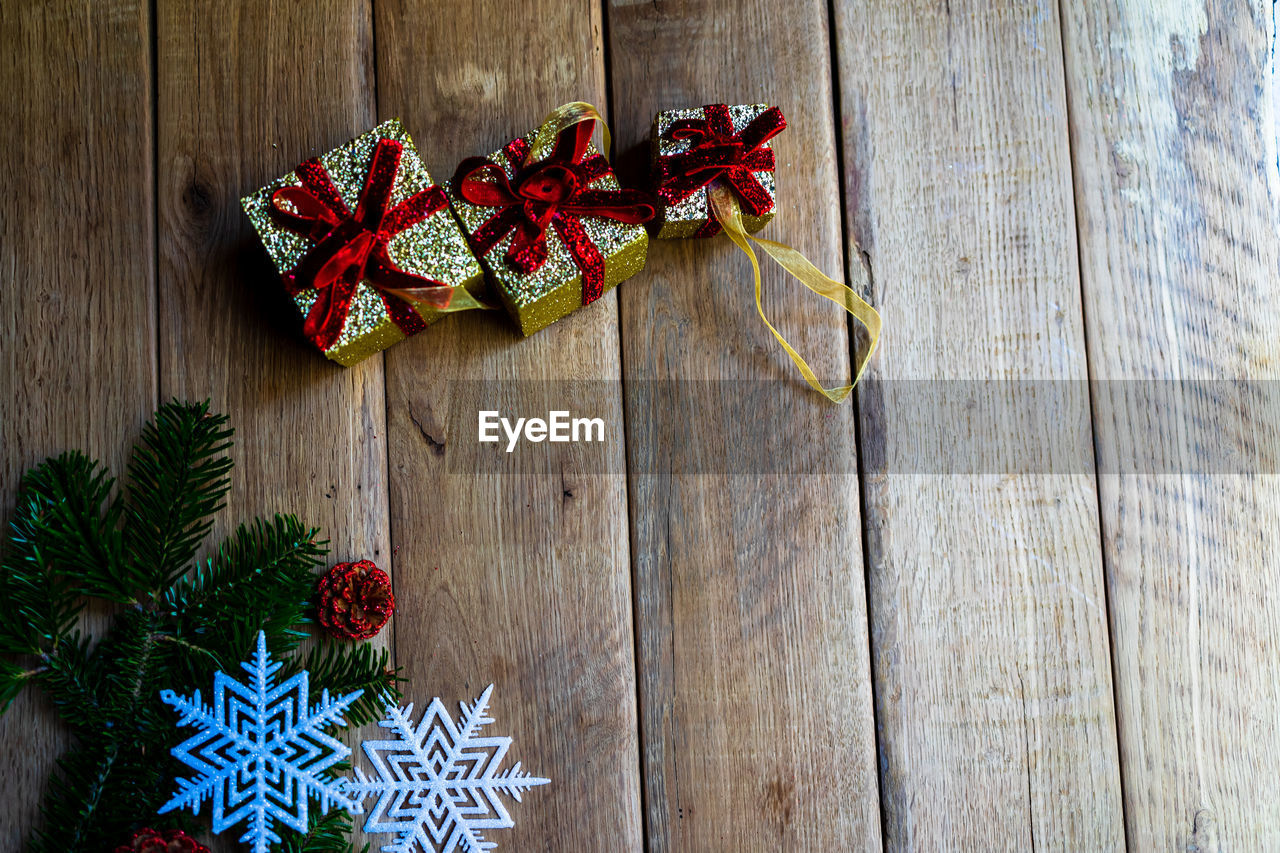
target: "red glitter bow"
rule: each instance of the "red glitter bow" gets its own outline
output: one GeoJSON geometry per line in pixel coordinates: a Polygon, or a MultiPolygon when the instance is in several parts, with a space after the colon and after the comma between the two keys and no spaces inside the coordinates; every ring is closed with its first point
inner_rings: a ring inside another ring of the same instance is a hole
{"type": "MultiPolygon", "coordinates": [[[[671,140],[690,140],[688,151],[660,157],[658,167],[658,194],[668,206],[679,203],[718,178],[722,178],[733,190],[745,212],[759,217],[773,208],[773,199],[752,172],[775,170],[774,151],[760,146],[786,128],[786,120],[778,107],[771,107],[752,120],[740,133],[735,134],[728,106],[723,103],[703,106],[704,118],[676,120],[666,133],[671,140]]],[[[719,223],[711,218],[695,236],[712,236],[721,230],[719,223]]]]}
{"type": "Polygon", "coordinates": [[[586,232],[580,217],[588,214],[630,224],[646,223],[656,212],[651,197],[640,191],[591,189],[589,185],[610,170],[607,160],[599,154],[584,158],[594,123],[584,120],[561,131],[550,156],[526,167],[522,165],[530,146],[523,138],[506,144],[503,151],[516,175],[510,180],[502,167],[483,157],[471,157],[460,164],[453,180],[459,194],[471,204],[500,208],[472,236],[473,244],[482,256],[511,232],[516,231],[505,255],[506,262],[525,275],[540,269],[547,259],[546,228],[553,226],[582,274],[584,306],[603,295],[605,259],[586,232]]]}
{"type": "Polygon", "coordinates": [[[316,157],[306,160],[295,169],[302,185],[279,188],[271,197],[272,215],[280,225],[315,242],[294,269],[282,277],[286,286],[293,295],[308,288],[318,292],[304,323],[304,332],[321,350],[327,350],[339,339],[359,282],[365,280],[378,291],[393,322],[408,336],[422,330],[426,325],[407,299],[447,309],[455,289],[441,282],[398,269],[388,255],[388,242],[394,235],[422,221],[448,205],[445,194],[437,184],[422,190],[388,210],[389,200],[404,148],[399,141],[381,138],[374,149],[366,182],[353,215],[346,206],[323,165],[316,157]]]}

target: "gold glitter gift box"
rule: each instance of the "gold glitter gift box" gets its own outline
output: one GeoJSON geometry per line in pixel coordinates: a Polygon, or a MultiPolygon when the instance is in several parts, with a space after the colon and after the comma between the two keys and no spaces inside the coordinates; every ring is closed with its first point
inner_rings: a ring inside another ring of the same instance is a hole
{"type": "Polygon", "coordinates": [[[661,239],[710,237],[722,231],[710,209],[706,190],[715,181],[723,182],[732,191],[741,211],[744,230],[751,234],[763,228],[774,216],[776,195],[774,175],[775,159],[768,141],[787,126],[780,109],[763,104],[743,105],[712,104],[701,107],[660,112],[653,121],[651,136],[652,167],[658,199],[655,236],[661,239]]]}
{"type": "Polygon", "coordinates": [[[451,212],[442,188],[433,184],[401,122],[392,119],[327,153],[303,162],[293,171],[241,200],[242,205],[304,318],[304,333],[327,357],[347,367],[419,331],[448,312],[481,306],[470,296],[483,288],[483,272],[451,212]]]}
{"type": "Polygon", "coordinates": [[[590,141],[592,122],[582,121],[558,132],[550,155],[528,161],[538,132],[513,141],[488,157],[471,157],[460,165],[448,188],[450,201],[509,313],[527,336],[590,303],[644,267],[649,239],[643,223],[652,217],[654,206],[650,195],[620,187],[608,163],[590,141]]]}

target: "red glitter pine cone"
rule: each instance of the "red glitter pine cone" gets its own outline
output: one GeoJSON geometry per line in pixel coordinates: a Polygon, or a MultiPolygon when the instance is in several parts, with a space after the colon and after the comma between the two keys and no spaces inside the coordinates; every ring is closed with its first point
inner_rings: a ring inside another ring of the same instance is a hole
{"type": "Polygon", "coordinates": [[[193,839],[182,830],[172,829],[163,834],[151,828],[141,828],[133,834],[129,843],[115,847],[114,853],[210,853],[209,848],[193,839]]]}
{"type": "Polygon", "coordinates": [[[320,579],[318,613],[320,622],[332,636],[362,641],[374,637],[388,621],[394,610],[395,603],[390,580],[386,573],[366,559],[357,562],[337,564],[320,579]]]}

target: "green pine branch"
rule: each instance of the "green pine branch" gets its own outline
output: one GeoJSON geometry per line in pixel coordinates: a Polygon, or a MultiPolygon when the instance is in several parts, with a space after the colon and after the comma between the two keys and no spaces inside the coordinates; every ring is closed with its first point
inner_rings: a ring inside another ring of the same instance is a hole
{"type": "MultiPolygon", "coordinates": [[[[42,823],[29,841],[30,851],[67,853],[113,849],[144,823],[160,828],[184,825],[183,815],[155,817],[182,769],[169,752],[182,738],[171,711],[158,699],[161,689],[207,685],[215,670],[234,671],[263,629],[274,653],[293,649],[307,634],[318,566],[326,552],[316,530],[287,515],[240,525],[203,563],[192,563],[228,490],[230,431],[223,416],[209,413],[208,406],[173,402],[161,407],[134,449],[123,496],[102,466],[75,451],[47,460],[24,476],[0,561],[0,713],[29,685],[40,685],[77,738],[50,776],[42,805],[42,823]],[[109,631],[97,640],[76,630],[86,596],[117,603],[109,631]]],[[[388,668],[389,654],[366,645],[325,644],[286,662],[293,672],[307,667],[315,691],[367,691],[348,716],[354,724],[379,716],[384,702],[398,700],[398,676],[388,668]]],[[[307,833],[290,836],[278,849],[292,853],[349,851],[350,821],[338,813],[314,817],[307,833]]]]}
{"type": "Polygon", "coordinates": [[[30,545],[39,561],[83,594],[131,604],[146,588],[146,575],[125,558],[123,537],[118,527],[124,506],[113,496],[114,480],[101,465],[78,452],[69,452],[49,460],[27,473],[22,484],[20,502],[27,507],[32,536],[30,545]]]}
{"type": "MultiPolygon", "coordinates": [[[[272,846],[273,853],[351,853],[353,847],[349,839],[353,826],[350,816],[343,809],[334,809],[322,815],[313,812],[308,817],[308,831],[304,834],[295,834],[278,844],[272,846]]],[[[366,843],[362,849],[362,853],[367,853],[369,847],[366,843]]]]}
{"type": "Polygon", "coordinates": [[[363,691],[361,697],[347,709],[346,719],[349,726],[362,726],[381,719],[388,703],[398,697],[399,669],[390,668],[390,654],[386,649],[379,650],[368,644],[350,645],[327,641],[311,649],[302,659],[296,657],[286,662],[282,670],[285,679],[304,669],[310,673],[311,699],[316,702],[322,689],[326,689],[332,694],[344,694],[359,690],[363,691]]]}
{"type": "Polygon", "coordinates": [[[159,591],[185,573],[199,546],[212,527],[211,516],[221,508],[230,483],[228,476],[233,462],[224,454],[229,448],[232,431],[226,427],[227,416],[210,414],[207,405],[162,407],[144,429],[140,441],[135,445],[130,463],[126,507],[125,547],[136,566],[147,567],[151,589],[159,591]]]}
{"type": "Polygon", "coordinates": [[[165,790],[172,780],[173,762],[168,759],[158,761],[143,751],[126,747],[119,739],[106,737],[84,737],[58,760],[46,790],[41,809],[41,822],[28,843],[30,853],[68,853],[72,851],[111,851],[142,824],[155,822],[146,816],[156,814],[155,793],[165,790]]]}
{"type": "MultiPolygon", "coordinates": [[[[88,590],[94,580],[112,572],[99,566],[118,562],[119,538],[114,526],[119,514],[114,508],[105,509],[113,483],[97,464],[74,451],[49,460],[28,472],[21,481],[0,570],[0,637],[0,653],[37,655],[53,650],[72,629],[83,606],[78,594],[88,590]]],[[[112,598],[120,589],[112,583],[112,598]]]]}
{"type": "Polygon", "coordinates": [[[319,531],[305,526],[292,516],[277,516],[270,521],[260,519],[238,528],[219,548],[216,556],[170,587],[162,596],[162,606],[175,623],[174,636],[194,647],[204,649],[223,666],[233,666],[252,645],[258,631],[265,631],[270,648],[281,651],[292,650],[307,633],[300,628],[309,622],[309,597],[313,594],[316,582],[314,569],[328,551],[316,539],[319,531]],[[242,616],[229,626],[224,617],[230,611],[242,616]]]}
{"type": "Polygon", "coordinates": [[[35,674],[62,717],[75,730],[91,734],[106,726],[108,719],[101,707],[99,693],[101,672],[91,665],[90,639],[75,633],[62,642],[57,650],[43,658],[43,665],[35,674]]]}
{"type": "Polygon", "coordinates": [[[26,668],[17,662],[0,658],[0,708],[7,708],[21,692],[38,674],[37,670],[26,668]]]}
{"type": "MultiPolygon", "coordinates": [[[[41,808],[41,824],[36,828],[28,846],[30,853],[53,853],[65,850],[89,850],[94,843],[104,841],[90,828],[95,816],[100,814],[99,807],[120,754],[117,746],[112,740],[87,738],[81,740],[59,759],[49,781],[41,808]]],[[[102,845],[99,849],[113,849],[102,845]]]]}

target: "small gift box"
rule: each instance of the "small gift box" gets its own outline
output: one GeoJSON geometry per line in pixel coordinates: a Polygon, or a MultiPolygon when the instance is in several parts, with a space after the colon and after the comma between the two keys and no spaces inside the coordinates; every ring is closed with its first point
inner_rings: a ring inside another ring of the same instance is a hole
{"type": "Polygon", "coordinates": [[[828,277],[792,246],[751,236],[771,220],[775,209],[774,154],[767,142],[787,126],[780,109],[763,105],[737,105],[711,104],[700,108],[665,111],[656,115],[652,130],[653,180],[658,203],[657,236],[661,238],[709,237],[722,232],[750,258],[756,309],[763,322],[807,382],[814,389],[833,402],[846,400],[878,344],[882,323],[877,311],[844,283],[828,277]],[[821,384],[812,368],[767,318],[762,299],[761,273],[753,241],[807,289],[836,303],[861,323],[869,334],[869,345],[856,360],[853,383],[829,388],[821,384]]]}
{"type": "Polygon", "coordinates": [[[443,188],[433,184],[410,139],[398,120],[392,119],[318,158],[310,158],[281,178],[241,200],[242,205],[304,318],[304,333],[329,358],[347,367],[417,332],[446,313],[480,306],[467,291],[481,292],[484,274],[449,209],[443,188]]]}
{"type": "Polygon", "coordinates": [[[664,239],[714,236],[722,230],[709,208],[707,186],[718,180],[727,185],[738,199],[744,230],[754,234],[773,218],[775,205],[774,154],[767,141],[787,127],[780,109],[761,104],[739,105],[712,104],[698,108],[663,111],[656,116],[652,127],[652,164],[658,199],[656,237],[664,239]]]}
{"type": "Polygon", "coordinates": [[[554,134],[554,149],[544,157],[529,157],[539,133],[512,141],[488,157],[474,157],[462,162],[448,188],[450,200],[506,307],[525,335],[530,335],[594,300],[644,267],[649,239],[642,223],[653,217],[654,204],[646,193],[621,189],[605,157],[591,144],[592,122],[580,121],[554,134]]]}

